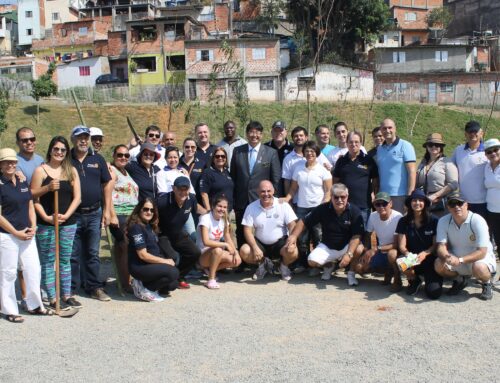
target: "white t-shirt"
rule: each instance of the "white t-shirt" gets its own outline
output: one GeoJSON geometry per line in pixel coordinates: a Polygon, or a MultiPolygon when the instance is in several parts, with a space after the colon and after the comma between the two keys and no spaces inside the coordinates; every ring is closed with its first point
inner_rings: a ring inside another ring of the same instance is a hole
{"type": "Polygon", "coordinates": [[[209,239],[218,242],[223,238],[225,226],[224,219],[216,220],[211,212],[200,216],[197,229],[197,243],[202,253],[203,253],[210,248],[204,244],[201,235],[201,226],[208,228],[209,239]]]}
{"type": "MultiPolygon", "coordinates": [[[[174,182],[178,177],[183,176],[189,179],[190,178],[177,169],[164,169],[164,168],[156,173],[157,185],[158,193],[167,193],[172,191],[174,182]]],[[[190,193],[195,195],[195,191],[192,185],[190,183],[190,193]]]]}
{"type": "MultiPolygon", "coordinates": [[[[291,180],[293,175],[294,170],[297,164],[306,162],[306,160],[303,156],[298,154],[294,150],[285,156],[283,161],[282,170],[282,178],[287,180],[291,180]]],[[[331,169],[331,165],[327,158],[321,153],[317,158],[317,162],[324,166],[328,166],[331,169]]]]}
{"type": "Polygon", "coordinates": [[[452,160],[458,168],[459,182],[459,186],[460,192],[468,203],[478,204],[479,203],[486,203],[486,189],[484,183],[484,169],[488,161],[481,143],[479,148],[472,150],[466,145],[461,145],[456,148],[452,156],[452,160]]]}
{"type": "MultiPolygon", "coordinates": [[[[489,212],[496,213],[500,213],[500,166],[497,166],[493,172],[490,161],[485,165],[484,180],[486,191],[486,198],[487,208],[489,212]]],[[[500,242],[499,238],[496,242],[500,242]]]]}
{"type": "Polygon", "coordinates": [[[301,162],[296,165],[291,179],[298,183],[297,202],[297,207],[310,208],[320,205],[323,200],[324,194],[323,182],[332,178],[331,173],[322,165],[318,163],[311,169],[306,168],[306,162],[301,162]]]}
{"type": "Polygon", "coordinates": [[[366,229],[368,233],[375,232],[379,242],[380,246],[394,243],[394,236],[396,233],[396,228],[399,221],[402,216],[402,214],[396,210],[392,210],[392,213],[386,221],[381,220],[380,216],[378,212],[372,212],[369,217],[366,229]]]}
{"type": "Polygon", "coordinates": [[[274,197],[273,206],[268,209],[263,208],[259,199],[249,204],[246,209],[242,221],[242,225],[252,227],[255,229],[254,236],[262,243],[268,245],[276,243],[280,239],[288,234],[288,229],[287,225],[293,221],[297,220],[296,214],[288,203],[280,203],[278,199],[274,197]]]}

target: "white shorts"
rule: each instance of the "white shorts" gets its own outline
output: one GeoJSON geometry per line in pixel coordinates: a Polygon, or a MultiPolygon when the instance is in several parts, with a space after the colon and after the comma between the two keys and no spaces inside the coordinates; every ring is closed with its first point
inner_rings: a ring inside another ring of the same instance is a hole
{"type": "Polygon", "coordinates": [[[457,266],[453,266],[449,267],[450,270],[456,272],[460,275],[465,276],[471,276],[472,274],[472,270],[473,264],[477,263],[480,264],[485,264],[488,268],[490,272],[491,273],[492,273],[496,271],[496,262],[493,262],[488,258],[484,259],[482,259],[477,261],[473,263],[465,264],[461,264],[457,266]]]}
{"type": "Polygon", "coordinates": [[[347,244],[343,249],[339,250],[332,249],[328,248],[325,244],[319,242],[319,245],[310,253],[308,257],[308,261],[314,262],[320,265],[323,265],[330,262],[336,261],[343,257],[343,255],[347,252],[348,246],[347,244]]]}

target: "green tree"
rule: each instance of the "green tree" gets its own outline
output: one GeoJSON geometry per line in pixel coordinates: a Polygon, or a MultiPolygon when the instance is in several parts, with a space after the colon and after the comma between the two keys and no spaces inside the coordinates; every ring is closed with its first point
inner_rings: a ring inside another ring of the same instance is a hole
{"type": "Polygon", "coordinates": [[[439,8],[435,8],[428,13],[426,20],[429,28],[447,29],[447,28],[453,19],[453,16],[447,8],[441,7],[437,7],[439,8]]]}
{"type": "Polygon", "coordinates": [[[9,103],[9,95],[8,90],[4,89],[0,89],[0,135],[6,130],[8,126],[7,121],[7,111],[10,104],[9,103]]]}
{"type": "Polygon", "coordinates": [[[280,19],[281,21],[280,15],[286,11],[287,7],[287,2],[283,0],[253,0],[254,4],[260,7],[260,14],[257,20],[270,34],[275,35],[275,30],[279,27],[280,19]]]}
{"type": "Polygon", "coordinates": [[[57,86],[52,79],[54,71],[55,73],[56,66],[54,62],[51,62],[46,73],[41,76],[36,80],[31,80],[31,84],[32,88],[31,95],[37,102],[37,109],[36,124],[39,125],[40,103],[40,99],[46,97],[57,94],[57,86]]]}

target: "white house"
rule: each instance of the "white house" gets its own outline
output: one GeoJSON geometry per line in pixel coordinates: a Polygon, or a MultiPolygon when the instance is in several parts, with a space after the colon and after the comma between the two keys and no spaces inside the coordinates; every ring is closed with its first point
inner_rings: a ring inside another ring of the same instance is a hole
{"type": "Polygon", "coordinates": [[[108,58],[99,56],[100,57],[91,57],[72,61],[68,63],[61,64],[57,66],[57,73],[58,87],[60,90],[75,87],[91,87],[95,86],[96,78],[102,74],[110,73],[109,63],[108,58]]]}
{"type": "Polygon", "coordinates": [[[291,70],[284,73],[282,87],[282,98],[287,101],[300,100],[306,100],[307,96],[306,90],[309,83],[310,97],[315,100],[320,101],[356,101],[369,100],[373,97],[374,79],[373,71],[353,67],[334,64],[320,64],[316,74],[313,78],[314,71],[312,66],[298,70],[291,70]]]}
{"type": "Polygon", "coordinates": [[[18,0],[18,31],[19,45],[32,45],[32,39],[39,39],[45,37],[45,17],[43,5],[44,5],[44,0],[18,0]]]}
{"type": "Polygon", "coordinates": [[[48,32],[52,30],[52,25],[58,23],[63,23],[71,21],[78,21],[78,8],[73,4],[67,0],[50,0],[45,2],[45,21],[46,37],[51,37],[48,32]]]}

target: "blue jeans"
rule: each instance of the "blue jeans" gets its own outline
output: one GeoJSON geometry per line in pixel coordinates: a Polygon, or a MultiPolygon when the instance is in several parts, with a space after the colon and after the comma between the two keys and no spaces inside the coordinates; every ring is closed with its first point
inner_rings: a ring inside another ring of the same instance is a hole
{"type": "Polygon", "coordinates": [[[71,260],[71,289],[73,293],[77,293],[81,286],[86,292],[90,293],[98,288],[102,288],[105,284],[99,279],[100,265],[99,251],[100,247],[101,231],[102,209],[97,210],[89,213],[75,213],[75,217],[77,222],[77,227],[74,239],[71,260]]]}

